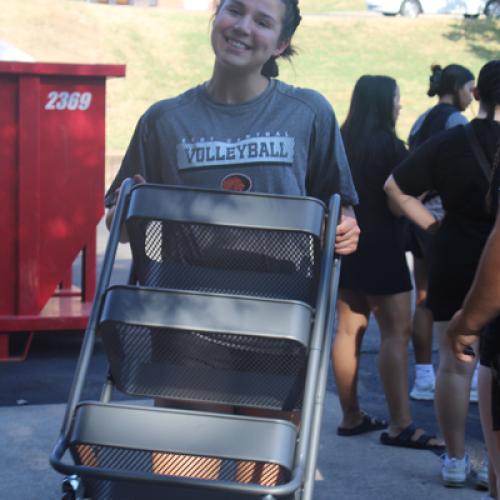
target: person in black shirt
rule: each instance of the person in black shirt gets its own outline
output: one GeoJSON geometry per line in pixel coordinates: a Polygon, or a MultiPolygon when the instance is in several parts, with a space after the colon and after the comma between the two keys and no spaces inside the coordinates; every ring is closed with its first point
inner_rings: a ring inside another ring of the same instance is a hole
{"type": "MultiPolygon", "coordinates": [[[[472,282],[481,253],[494,223],[495,215],[485,201],[490,188],[489,177],[477,157],[465,126],[458,126],[434,136],[418,148],[396,168],[386,182],[385,189],[394,204],[409,218],[423,229],[436,233],[431,254],[427,303],[438,326],[440,362],[436,384],[436,409],[438,420],[446,442],[447,454],[443,459],[442,476],[446,485],[463,486],[470,467],[465,450],[465,427],[469,402],[469,394],[474,363],[465,365],[457,360],[445,333],[446,326],[461,305],[472,282]],[[441,224],[417,197],[431,189],[436,190],[441,197],[445,213],[441,224]]],[[[495,153],[500,139],[500,59],[487,64],[481,69],[474,95],[481,102],[478,116],[468,126],[474,135],[488,165],[493,165],[495,153]]]]}
{"type": "MultiPolygon", "coordinates": [[[[477,338],[480,334],[480,361],[478,386],[481,422],[490,460],[490,466],[494,473],[491,478],[489,489],[492,497],[497,499],[500,488],[500,381],[499,377],[500,359],[500,211],[498,205],[498,191],[500,187],[500,145],[495,158],[494,169],[498,174],[492,183],[493,191],[496,195],[496,222],[486,244],[472,285],[462,306],[449,323],[447,333],[452,343],[453,350],[458,360],[468,363],[474,362],[475,356],[470,352],[470,347],[476,344],[477,338]]],[[[500,120],[500,106],[498,112],[500,120]]]]}

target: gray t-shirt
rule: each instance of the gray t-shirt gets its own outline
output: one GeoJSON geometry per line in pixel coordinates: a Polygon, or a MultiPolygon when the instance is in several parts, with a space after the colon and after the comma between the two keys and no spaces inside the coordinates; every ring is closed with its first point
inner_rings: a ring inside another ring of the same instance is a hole
{"type": "Polygon", "coordinates": [[[199,85],[174,98],[160,101],[149,108],[139,121],[119,171],[106,196],[106,206],[112,205],[114,190],[119,187],[123,179],[139,173],[149,182],[165,184],[194,186],[217,189],[228,189],[302,196],[309,195],[326,201],[335,191],[340,194],[344,204],[357,204],[358,200],[337,122],[332,107],[323,96],[312,90],[294,87],[277,80],[271,80],[266,90],[256,98],[243,104],[227,105],[214,102],[207,94],[204,85],[199,85]]]}
{"type": "MultiPolygon", "coordinates": [[[[458,111],[451,113],[445,123],[444,130],[451,128],[458,125],[466,125],[468,122],[467,118],[458,111]]],[[[410,133],[410,137],[415,135],[421,127],[425,119],[429,113],[433,108],[433,106],[419,116],[414,124],[411,129],[410,133]]]]}

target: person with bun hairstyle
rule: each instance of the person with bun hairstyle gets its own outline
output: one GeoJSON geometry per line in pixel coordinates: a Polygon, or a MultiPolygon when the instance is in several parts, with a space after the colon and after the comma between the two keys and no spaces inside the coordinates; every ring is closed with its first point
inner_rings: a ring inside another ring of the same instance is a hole
{"type": "Polygon", "coordinates": [[[108,227],[113,217],[116,195],[123,180],[133,176],[136,181],[200,187],[316,197],[326,202],[333,193],[340,193],[342,200],[341,220],[337,230],[336,252],[342,255],[351,253],[356,249],[359,232],[352,206],[358,202],[334,111],[326,99],[316,91],[292,86],[278,80],[277,58],[291,58],[296,52],[290,42],[301,18],[297,0],[222,0],[217,6],[211,29],[211,42],[215,57],[212,74],[209,80],[173,98],[163,100],[152,105],[139,120],[119,171],[106,195],[105,204],[109,209],[106,216],[108,227]]]}
{"type": "MultiPolygon", "coordinates": [[[[412,329],[412,341],[415,358],[415,383],[410,393],[411,398],[417,400],[434,400],[435,374],[432,362],[432,347],[433,325],[432,314],[425,304],[427,294],[429,259],[433,237],[409,221],[407,237],[407,247],[413,256],[413,270],[416,293],[415,308],[412,329]]],[[[464,125],[469,122],[462,114],[472,102],[472,93],[475,77],[469,69],[461,65],[451,64],[443,68],[435,63],[431,68],[427,96],[432,97],[438,96],[438,102],[419,117],[411,129],[408,142],[412,151],[435,134],[458,125],[464,125]]],[[[430,191],[424,195],[424,204],[437,218],[442,219],[443,215],[441,200],[435,192],[430,191]]]]}
{"type": "Polygon", "coordinates": [[[405,256],[403,224],[401,220],[390,212],[383,186],[387,177],[394,167],[407,156],[407,151],[403,142],[397,138],[395,128],[401,107],[399,87],[394,79],[387,76],[363,75],[355,84],[347,117],[341,129],[354,180],[361,202],[354,208],[361,230],[358,252],[343,258],[341,271],[337,326],[332,355],[332,361],[342,412],[342,420],[337,430],[338,436],[351,436],[388,428],[381,436],[381,443],[417,449],[444,450],[442,442],[415,426],[412,421],[408,393],[407,363],[411,313],[410,300],[411,280],[405,256]],[[360,407],[357,391],[357,383],[362,340],[372,312],[380,328],[381,342],[379,357],[379,371],[388,407],[389,422],[366,414],[360,407]]]}
{"type": "Polygon", "coordinates": [[[436,323],[439,340],[440,363],[437,376],[435,404],[438,421],[445,439],[447,452],[443,458],[441,473],[443,481],[447,486],[462,487],[465,483],[471,467],[465,449],[465,431],[471,382],[475,364],[458,361],[445,331],[449,322],[460,308],[472,283],[480,257],[495,220],[495,214],[488,202],[493,165],[497,165],[495,155],[500,143],[500,60],[495,60],[483,65],[473,95],[479,102],[479,112],[469,125],[454,127],[435,135],[411,153],[393,172],[386,182],[385,189],[395,207],[421,228],[435,235],[431,254],[427,303],[436,323]],[[430,190],[436,190],[441,197],[445,214],[441,222],[426,207],[418,197],[430,190]]]}

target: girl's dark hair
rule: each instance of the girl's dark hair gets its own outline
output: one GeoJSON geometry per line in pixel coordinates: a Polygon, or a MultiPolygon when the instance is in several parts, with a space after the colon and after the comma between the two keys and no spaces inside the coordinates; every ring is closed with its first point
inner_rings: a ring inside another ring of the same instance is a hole
{"type": "Polygon", "coordinates": [[[394,100],[397,84],[393,78],[386,76],[380,76],[364,75],[358,79],[354,87],[347,117],[341,128],[342,135],[350,163],[356,164],[363,161],[368,153],[371,141],[375,133],[382,130],[387,132],[396,140],[394,116],[394,100]]]}
{"type": "Polygon", "coordinates": [[[440,65],[435,64],[431,66],[431,75],[429,79],[429,87],[427,95],[431,97],[437,95],[441,97],[444,95],[451,94],[458,105],[458,91],[468,82],[475,79],[473,73],[468,69],[463,66],[456,64],[450,64],[443,69],[440,65]]]}
{"type": "Polygon", "coordinates": [[[486,203],[487,207],[492,211],[499,209],[499,201],[500,179],[500,141],[498,141],[497,146],[492,165],[492,175],[488,191],[486,195],[486,203]]]}
{"type": "MultiPolygon", "coordinates": [[[[500,105],[500,59],[487,62],[481,69],[478,78],[477,87],[479,94],[481,104],[486,111],[488,120],[493,120],[495,113],[495,107],[500,105]]],[[[498,203],[498,194],[497,190],[499,186],[500,168],[500,142],[499,140],[492,164],[492,178],[486,198],[487,205],[491,207],[498,203]]]]}
{"type": "MultiPolygon", "coordinates": [[[[300,0],[281,0],[285,6],[285,13],[282,22],[282,28],[280,36],[280,41],[291,40],[297,28],[301,21],[300,9],[298,4],[300,0]]],[[[278,66],[276,61],[276,57],[272,56],[264,65],[261,71],[262,75],[269,78],[279,76],[279,71],[278,66]]],[[[283,57],[289,59],[298,51],[290,44],[279,57],[283,57]]],[[[225,0],[220,0],[216,8],[216,14],[218,13],[225,0]]]]}
{"type": "Polygon", "coordinates": [[[478,79],[477,86],[479,93],[481,103],[487,112],[487,119],[493,120],[495,111],[495,106],[500,105],[500,59],[494,60],[487,63],[481,68],[478,79]]]}

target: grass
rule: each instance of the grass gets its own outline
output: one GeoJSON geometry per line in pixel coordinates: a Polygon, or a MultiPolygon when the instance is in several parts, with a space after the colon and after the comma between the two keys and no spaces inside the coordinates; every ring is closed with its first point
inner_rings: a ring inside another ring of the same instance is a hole
{"type": "MultiPolygon", "coordinates": [[[[95,63],[122,63],[127,65],[127,76],[123,79],[109,79],[108,84],[107,137],[108,152],[124,152],[140,114],[156,100],[176,95],[185,89],[210,77],[213,58],[209,43],[209,14],[202,12],[185,12],[181,10],[107,6],[72,0],[0,0],[0,38],[31,54],[39,61],[95,63]]],[[[417,115],[435,102],[425,96],[431,62],[437,62],[444,65],[454,61],[466,65],[476,74],[484,63],[500,54],[500,22],[485,19],[471,20],[447,16],[421,17],[416,20],[378,16],[305,16],[294,40],[300,52],[291,65],[286,62],[281,62],[281,78],[290,83],[317,89],[327,97],[335,108],[340,122],[345,118],[353,85],[362,74],[386,74],[396,78],[401,88],[403,109],[398,126],[399,135],[404,139],[417,115]]],[[[303,11],[309,12],[362,8],[363,1],[304,0],[301,4],[303,11]]],[[[477,109],[473,108],[465,114],[471,119],[477,109]]]]}

